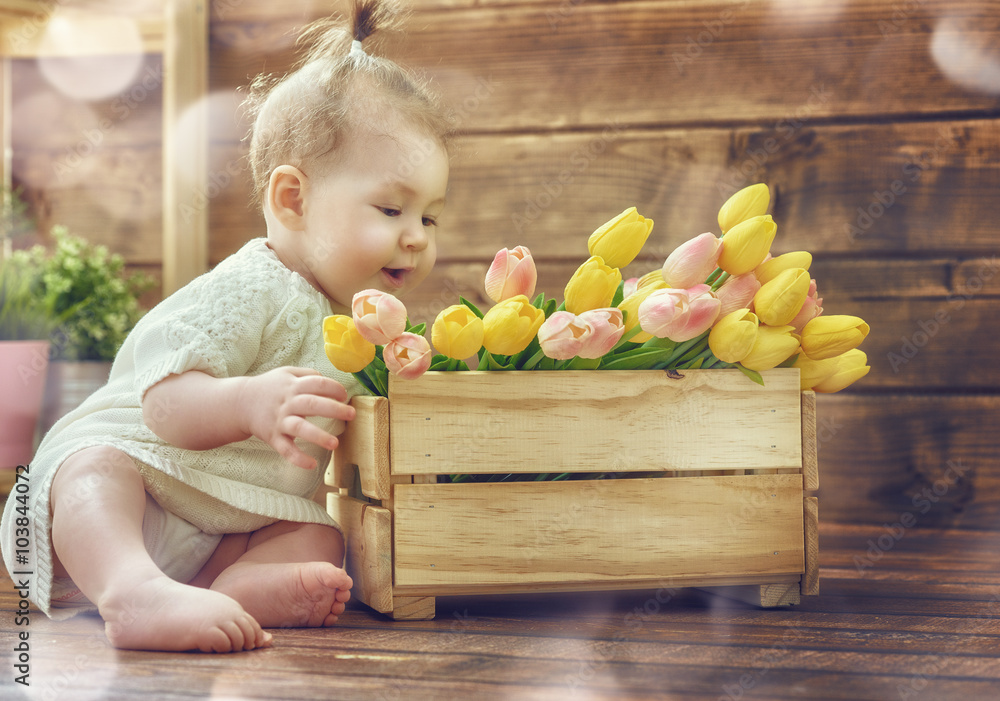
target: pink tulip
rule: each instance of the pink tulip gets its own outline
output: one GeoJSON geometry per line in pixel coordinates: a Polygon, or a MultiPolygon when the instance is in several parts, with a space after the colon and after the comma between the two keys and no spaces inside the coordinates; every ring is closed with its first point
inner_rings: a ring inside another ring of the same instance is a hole
{"type": "Polygon", "coordinates": [[[711,233],[704,233],[680,245],[666,259],[662,268],[663,279],[671,287],[685,289],[704,282],[715,269],[722,250],[722,240],[711,233]]]}
{"type": "Polygon", "coordinates": [[[682,342],[696,338],[711,328],[718,318],[722,303],[710,289],[698,289],[709,287],[706,285],[700,285],[689,290],[689,308],[683,325],[667,337],[676,342],[682,342]]]}
{"type": "Polygon", "coordinates": [[[624,280],[623,289],[623,297],[627,297],[633,293],[638,289],[639,279],[638,277],[635,277],[624,280]]]}
{"type": "Polygon", "coordinates": [[[640,305],[638,314],[640,326],[644,331],[660,338],[667,338],[676,342],[683,342],[697,337],[709,329],[718,317],[721,306],[720,301],[707,285],[701,284],[685,290],[679,290],[670,288],[654,292],[640,305]]]}
{"type": "Polygon", "coordinates": [[[565,360],[578,356],[593,334],[593,327],[579,316],[566,311],[557,311],[547,318],[539,329],[537,336],[542,351],[547,357],[558,360],[565,360]]]}
{"type": "Polygon", "coordinates": [[[749,308],[754,297],[761,287],[760,283],[752,272],[728,278],[716,291],[716,295],[721,302],[720,317],[724,316],[736,310],[749,308]]]}
{"type": "Polygon", "coordinates": [[[687,290],[670,288],[656,290],[646,297],[639,306],[637,316],[641,329],[645,332],[660,338],[668,338],[670,333],[684,324],[684,318],[689,312],[689,295],[687,290]]]}
{"type": "Polygon", "coordinates": [[[817,286],[816,281],[814,278],[810,283],[808,295],[802,307],[798,313],[789,324],[794,327],[797,333],[801,333],[806,323],[822,314],[823,309],[822,305],[823,299],[817,297],[817,286]]]}
{"type": "Polygon", "coordinates": [[[358,331],[365,340],[377,345],[384,345],[404,332],[406,327],[406,309],[402,302],[390,294],[374,289],[369,289],[356,293],[352,300],[353,320],[358,331]]]}
{"type": "Polygon", "coordinates": [[[581,314],[579,318],[590,325],[594,331],[577,354],[583,358],[595,359],[603,357],[616,345],[621,338],[625,330],[622,311],[618,308],[604,308],[587,311],[581,314]]]}
{"type": "Polygon", "coordinates": [[[393,339],[384,346],[383,359],[389,372],[403,379],[414,379],[422,375],[430,367],[432,356],[430,345],[424,337],[412,333],[406,332],[393,339]]]}
{"type": "Polygon", "coordinates": [[[518,246],[513,249],[501,249],[496,255],[487,273],[485,280],[485,289],[488,296],[497,303],[518,295],[524,295],[530,299],[534,293],[537,280],[537,271],[530,252],[525,246],[518,246]]]}

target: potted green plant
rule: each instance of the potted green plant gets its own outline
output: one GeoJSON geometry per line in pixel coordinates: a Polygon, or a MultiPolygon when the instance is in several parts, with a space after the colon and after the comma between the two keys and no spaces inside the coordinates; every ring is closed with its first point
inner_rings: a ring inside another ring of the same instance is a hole
{"type": "Polygon", "coordinates": [[[155,280],[146,274],[126,272],[124,258],[71,233],[62,225],[51,230],[55,245],[51,251],[38,245],[24,253],[35,274],[31,284],[32,293],[61,320],[51,338],[51,360],[42,417],[42,429],[47,430],[62,416],[75,407],[106,381],[116,352],[144,311],[139,302],[140,296],[155,285],[155,280]]]}
{"type": "Polygon", "coordinates": [[[49,356],[50,337],[60,321],[51,301],[37,296],[31,289],[36,272],[27,255],[19,251],[0,259],[0,385],[4,388],[0,395],[0,468],[9,468],[27,462],[31,457],[36,427],[41,406],[49,356]]]}

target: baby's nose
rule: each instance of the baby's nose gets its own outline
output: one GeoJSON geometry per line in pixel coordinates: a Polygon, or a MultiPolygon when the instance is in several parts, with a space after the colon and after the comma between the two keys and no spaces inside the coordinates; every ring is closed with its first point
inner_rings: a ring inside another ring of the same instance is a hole
{"type": "Polygon", "coordinates": [[[401,238],[401,246],[409,250],[421,251],[427,248],[429,241],[429,237],[423,226],[409,226],[404,232],[401,238]]]}

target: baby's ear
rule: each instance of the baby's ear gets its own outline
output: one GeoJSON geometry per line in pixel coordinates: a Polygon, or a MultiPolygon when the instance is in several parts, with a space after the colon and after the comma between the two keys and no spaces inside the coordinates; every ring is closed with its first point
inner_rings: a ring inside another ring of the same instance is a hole
{"type": "Polygon", "coordinates": [[[276,220],[289,230],[300,231],[304,229],[304,202],[307,185],[307,178],[299,169],[289,165],[280,165],[274,169],[270,175],[266,199],[266,205],[276,220]]]}

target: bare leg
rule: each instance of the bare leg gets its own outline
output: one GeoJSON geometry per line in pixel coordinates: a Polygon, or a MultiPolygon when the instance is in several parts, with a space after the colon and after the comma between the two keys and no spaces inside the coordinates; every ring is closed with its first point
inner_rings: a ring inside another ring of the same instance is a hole
{"type": "Polygon", "coordinates": [[[146,498],[141,477],[129,457],[113,448],[89,448],[69,457],[58,470],[52,485],[52,536],[56,575],[69,575],[88,599],[95,603],[106,623],[106,633],[113,646],[130,649],[228,651],[248,650],[269,644],[270,637],[236,601],[223,594],[181,584],[167,577],[150,558],[143,543],[142,524],[146,498]]]}
{"type": "Polygon", "coordinates": [[[316,627],[334,625],[350,597],[351,578],[336,563],[343,563],[344,545],[340,533],[327,525],[279,522],[253,533],[244,541],[245,536],[224,539],[213,558],[192,582],[226,594],[237,601],[264,627],[316,627]]]}

